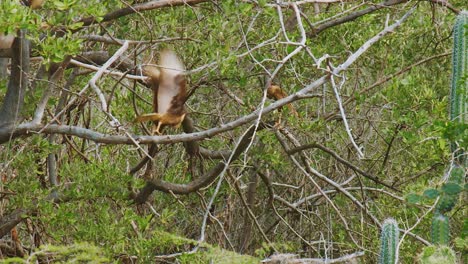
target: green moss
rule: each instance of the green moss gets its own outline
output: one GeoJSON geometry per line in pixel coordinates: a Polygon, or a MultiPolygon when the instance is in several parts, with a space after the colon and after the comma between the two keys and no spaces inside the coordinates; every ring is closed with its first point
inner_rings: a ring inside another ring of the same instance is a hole
{"type": "Polygon", "coordinates": [[[254,263],[256,264],[260,262],[260,260],[251,256],[246,255],[242,255],[215,247],[211,247],[204,250],[200,250],[202,251],[192,254],[184,254],[177,260],[181,263],[213,263],[224,264],[222,263],[231,264],[247,264],[254,263]]]}
{"type": "Polygon", "coordinates": [[[438,246],[430,246],[425,248],[419,257],[419,263],[426,264],[455,264],[456,262],[456,257],[454,252],[451,248],[444,246],[436,247],[438,246]]]}
{"type": "MultiPolygon", "coordinates": [[[[178,257],[177,256],[178,263],[233,263],[231,264],[240,263],[259,263],[260,260],[251,256],[237,254],[237,253],[218,248],[205,243],[203,243],[195,253],[185,253],[178,257]]],[[[172,254],[182,252],[189,252],[197,245],[197,241],[178,236],[164,231],[155,231],[152,241],[151,246],[154,250],[154,256],[172,254]]]]}
{"type": "Polygon", "coordinates": [[[79,243],[66,246],[46,245],[42,246],[29,256],[27,260],[25,260],[18,258],[13,258],[2,260],[1,263],[37,263],[36,262],[53,263],[109,263],[109,259],[104,256],[101,249],[95,246],[85,243],[79,243]]]}

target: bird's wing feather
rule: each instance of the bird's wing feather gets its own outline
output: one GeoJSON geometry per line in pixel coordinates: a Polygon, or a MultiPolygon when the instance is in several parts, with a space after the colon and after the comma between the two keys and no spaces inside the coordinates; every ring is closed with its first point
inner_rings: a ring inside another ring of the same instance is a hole
{"type": "Polygon", "coordinates": [[[185,69],[182,63],[174,52],[169,50],[165,50],[161,52],[159,64],[160,69],[161,73],[159,81],[158,98],[158,113],[164,114],[168,112],[172,104],[173,98],[182,93],[185,93],[185,85],[181,85],[177,80],[177,76],[184,74],[185,69]]]}

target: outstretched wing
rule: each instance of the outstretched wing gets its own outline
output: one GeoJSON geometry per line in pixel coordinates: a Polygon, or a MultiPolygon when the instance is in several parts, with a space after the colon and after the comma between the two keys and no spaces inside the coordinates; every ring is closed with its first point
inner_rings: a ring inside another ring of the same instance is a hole
{"type": "Polygon", "coordinates": [[[185,103],[186,95],[185,78],[183,74],[185,70],[184,66],[175,53],[170,50],[165,50],[161,52],[159,64],[160,70],[158,94],[157,97],[158,113],[163,114],[170,112],[174,114],[178,113],[182,114],[183,110],[183,104],[185,103]]]}

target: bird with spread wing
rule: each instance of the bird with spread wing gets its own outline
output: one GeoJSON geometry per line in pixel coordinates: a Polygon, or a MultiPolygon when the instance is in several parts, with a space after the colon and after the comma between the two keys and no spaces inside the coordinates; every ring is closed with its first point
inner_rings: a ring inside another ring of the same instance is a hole
{"type": "Polygon", "coordinates": [[[135,120],[135,122],[142,122],[153,121],[154,125],[152,131],[153,134],[161,134],[161,129],[167,126],[179,127],[184,119],[186,112],[184,105],[187,98],[186,84],[186,80],[184,75],[185,69],[183,64],[174,52],[170,50],[163,50],[160,55],[160,59],[158,65],[147,65],[143,67],[144,74],[148,76],[153,92],[153,113],[145,114],[138,116],[135,120]]]}

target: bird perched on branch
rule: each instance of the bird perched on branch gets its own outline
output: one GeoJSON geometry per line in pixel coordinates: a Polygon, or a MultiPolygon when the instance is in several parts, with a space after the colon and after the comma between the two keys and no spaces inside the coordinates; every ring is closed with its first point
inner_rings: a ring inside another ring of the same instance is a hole
{"type": "MultiPolygon", "coordinates": [[[[280,87],[280,86],[272,84],[267,90],[267,97],[276,101],[284,98],[288,96],[280,87]]],[[[297,117],[299,117],[298,113],[295,109],[292,104],[287,104],[288,107],[291,113],[295,115],[297,117]]],[[[277,110],[281,111],[281,108],[277,110]]]]}
{"type": "Polygon", "coordinates": [[[186,85],[186,79],[184,75],[185,69],[183,64],[174,52],[170,50],[163,50],[160,54],[160,58],[158,66],[152,65],[147,65],[143,67],[144,74],[148,76],[153,92],[153,113],[146,114],[138,116],[135,120],[135,122],[141,122],[152,121],[155,122],[151,133],[161,134],[161,129],[166,126],[170,126],[179,127],[185,117],[186,113],[184,105],[187,98],[186,85]]]}

